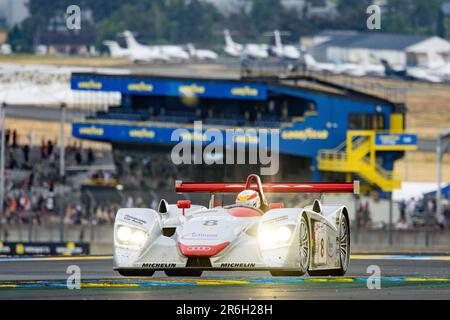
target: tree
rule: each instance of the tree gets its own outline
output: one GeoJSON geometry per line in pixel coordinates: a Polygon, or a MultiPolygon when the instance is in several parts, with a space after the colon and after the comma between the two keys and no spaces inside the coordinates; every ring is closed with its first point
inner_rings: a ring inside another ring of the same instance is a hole
{"type": "Polygon", "coordinates": [[[446,37],[445,17],[445,16],[442,10],[440,10],[436,24],[436,35],[440,37],[445,39],[446,37]]]}
{"type": "Polygon", "coordinates": [[[281,14],[283,10],[281,5],[280,0],[253,0],[251,9],[249,17],[259,33],[262,33],[276,29],[280,29],[280,20],[281,14]]]}

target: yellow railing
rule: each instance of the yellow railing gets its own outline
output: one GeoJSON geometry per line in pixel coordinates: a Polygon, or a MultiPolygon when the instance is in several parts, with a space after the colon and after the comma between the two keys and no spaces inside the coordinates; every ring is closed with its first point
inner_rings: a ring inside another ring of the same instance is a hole
{"type": "Polygon", "coordinates": [[[327,171],[354,173],[358,174],[370,182],[378,186],[385,191],[391,191],[400,186],[400,181],[395,180],[391,172],[386,170],[376,162],[375,151],[376,153],[375,142],[375,131],[367,130],[355,131],[357,130],[351,130],[347,132],[347,140],[334,149],[330,150],[321,150],[318,155],[318,170],[327,171]]]}

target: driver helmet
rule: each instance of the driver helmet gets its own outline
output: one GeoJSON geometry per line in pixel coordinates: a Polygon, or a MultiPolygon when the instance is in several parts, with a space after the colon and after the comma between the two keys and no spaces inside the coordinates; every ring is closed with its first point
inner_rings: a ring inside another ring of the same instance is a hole
{"type": "Polygon", "coordinates": [[[254,190],[244,190],[239,193],[236,198],[236,204],[239,205],[248,206],[253,207],[259,209],[260,207],[261,202],[260,197],[258,192],[254,190]]]}

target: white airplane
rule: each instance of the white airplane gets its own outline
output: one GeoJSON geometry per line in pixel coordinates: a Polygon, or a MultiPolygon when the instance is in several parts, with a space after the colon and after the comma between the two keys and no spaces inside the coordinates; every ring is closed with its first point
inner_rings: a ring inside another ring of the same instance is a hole
{"type": "Polygon", "coordinates": [[[217,53],[211,50],[203,49],[197,49],[192,43],[188,43],[190,44],[187,44],[187,51],[189,54],[189,56],[195,60],[201,60],[199,61],[206,60],[214,60],[218,58],[218,57],[217,53]]]}
{"type": "Polygon", "coordinates": [[[120,34],[125,37],[126,44],[128,49],[145,52],[158,52],[163,56],[171,60],[182,61],[186,61],[189,59],[189,55],[181,46],[173,45],[159,45],[149,46],[143,45],[137,42],[134,36],[130,31],[127,30],[120,34]]]}
{"type": "Polygon", "coordinates": [[[305,65],[307,70],[318,72],[332,73],[336,73],[336,65],[332,63],[327,63],[317,62],[313,56],[309,53],[305,51],[304,50],[302,54],[303,58],[303,61],[305,65]]]}
{"type": "Polygon", "coordinates": [[[13,53],[12,48],[10,44],[4,44],[0,45],[0,54],[5,55],[11,55],[13,53]]]}
{"type": "Polygon", "coordinates": [[[433,74],[438,77],[440,78],[441,82],[450,82],[450,63],[448,63],[438,68],[433,70],[432,73],[433,74]]]}
{"type": "Polygon", "coordinates": [[[450,62],[445,60],[444,59],[441,54],[436,54],[432,52],[428,52],[427,54],[428,58],[428,62],[424,67],[429,74],[430,76],[435,77],[439,79],[439,82],[450,82],[450,62]]]}
{"type": "Polygon", "coordinates": [[[418,80],[435,83],[439,83],[443,81],[442,77],[434,74],[428,68],[424,67],[407,67],[403,69],[397,69],[391,66],[387,60],[383,59],[381,61],[385,68],[385,75],[387,76],[399,78],[407,80],[418,80]]]}
{"type": "Polygon", "coordinates": [[[332,63],[317,62],[311,54],[304,50],[302,53],[303,60],[306,66],[307,70],[336,74],[344,74],[354,76],[363,76],[367,75],[378,76],[385,76],[385,68],[380,64],[366,64],[344,63],[340,64],[332,63]]]}
{"type": "Polygon", "coordinates": [[[248,44],[244,45],[234,42],[228,29],[225,29],[224,32],[225,40],[225,44],[224,51],[231,56],[235,57],[255,59],[264,59],[268,57],[268,46],[263,44],[248,44]]]}
{"type": "Polygon", "coordinates": [[[103,44],[108,47],[110,54],[111,57],[118,58],[129,58],[130,56],[130,50],[120,47],[119,43],[116,41],[109,40],[105,40],[104,42],[103,40],[103,44]]]}
{"type": "Polygon", "coordinates": [[[276,45],[271,48],[272,53],[277,57],[281,59],[294,60],[296,60],[300,58],[300,50],[295,47],[296,46],[288,45],[283,45],[281,38],[281,32],[278,30],[274,30],[273,33],[275,40],[275,44],[276,45]]]}
{"type": "Polygon", "coordinates": [[[143,62],[162,61],[167,61],[169,59],[156,50],[151,50],[123,48],[115,41],[107,40],[102,43],[109,48],[111,57],[122,58],[126,58],[130,60],[135,63],[143,62]]]}

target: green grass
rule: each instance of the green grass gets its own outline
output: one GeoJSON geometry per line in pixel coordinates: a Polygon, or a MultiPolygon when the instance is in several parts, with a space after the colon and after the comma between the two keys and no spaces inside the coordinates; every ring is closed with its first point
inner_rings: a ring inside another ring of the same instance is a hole
{"type": "Polygon", "coordinates": [[[91,66],[121,66],[129,64],[128,60],[124,59],[120,59],[102,56],[100,57],[91,57],[69,56],[56,56],[52,55],[44,56],[40,56],[29,54],[15,54],[11,55],[0,55],[0,63],[34,64],[64,65],[91,66]]]}

